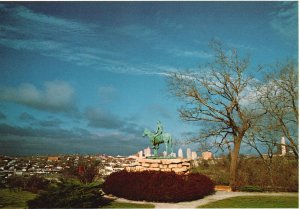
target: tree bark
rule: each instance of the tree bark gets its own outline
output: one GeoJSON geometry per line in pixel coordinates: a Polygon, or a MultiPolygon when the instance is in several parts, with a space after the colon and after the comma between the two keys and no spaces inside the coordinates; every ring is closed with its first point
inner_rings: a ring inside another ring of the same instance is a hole
{"type": "Polygon", "coordinates": [[[238,160],[240,148],[241,143],[242,139],[242,137],[238,137],[238,136],[233,140],[235,141],[233,150],[231,151],[231,155],[230,172],[230,186],[232,191],[236,191],[237,189],[237,178],[238,160]]]}

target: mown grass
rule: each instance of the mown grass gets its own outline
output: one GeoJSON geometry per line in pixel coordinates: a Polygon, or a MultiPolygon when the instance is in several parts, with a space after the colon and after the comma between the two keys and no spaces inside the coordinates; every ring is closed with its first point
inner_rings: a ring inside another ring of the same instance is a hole
{"type": "MultiPolygon", "coordinates": [[[[17,190],[9,189],[0,189],[0,208],[28,208],[27,201],[35,198],[37,195],[30,192],[17,190]]],[[[102,207],[105,208],[154,208],[155,206],[151,204],[145,204],[125,203],[116,202],[112,201],[114,202],[108,203],[110,204],[102,207]]]]}
{"type": "Polygon", "coordinates": [[[14,208],[21,207],[23,208],[28,207],[26,202],[29,200],[34,199],[36,196],[37,195],[30,192],[24,191],[20,191],[9,189],[0,189],[0,208],[14,208]]]}
{"type": "Polygon", "coordinates": [[[111,202],[109,205],[105,206],[102,207],[106,208],[154,208],[155,206],[151,204],[143,204],[129,203],[113,202],[115,201],[111,202]]]}
{"type": "Polygon", "coordinates": [[[197,207],[200,208],[298,208],[299,203],[298,202],[298,197],[296,196],[291,197],[289,196],[240,196],[238,197],[234,197],[214,202],[204,205],[197,207]]]}

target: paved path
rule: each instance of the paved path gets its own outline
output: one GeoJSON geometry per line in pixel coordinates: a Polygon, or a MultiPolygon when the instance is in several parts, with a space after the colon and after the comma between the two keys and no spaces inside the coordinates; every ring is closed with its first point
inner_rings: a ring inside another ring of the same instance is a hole
{"type": "Polygon", "coordinates": [[[281,193],[283,192],[278,193],[266,192],[267,193],[245,192],[235,192],[217,191],[214,195],[206,196],[206,197],[202,199],[189,202],[169,203],[145,202],[147,201],[133,201],[121,198],[118,198],[114,201],[121,202],[126,202],[143,204],[148,203],[155,205],[155,208],[195,208],[198,206],[208,204],[208,203],[232,197],[241,196],[271,196],[298,196],[298,193],[281,193]]]}

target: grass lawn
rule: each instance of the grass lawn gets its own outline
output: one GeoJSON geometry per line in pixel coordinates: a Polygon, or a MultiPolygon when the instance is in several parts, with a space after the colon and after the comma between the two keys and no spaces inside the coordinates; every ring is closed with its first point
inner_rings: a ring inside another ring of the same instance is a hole
{"type": "MultiPolygon", "coordinates": [[[[19,191],[7,189],[0,189],[0,208],[26,208],[28,207],[26,202],[29,200],[34,199],[37,195],[30,192],[24,191],[19,191]]],[[[112,202],[108,205],[102,207],[107,208],[154,208],[154,205],[150,204],[140,204],[128,203],[112,202]]]]}
{"type": "Polygon", "coordinates": [[[287,196],[238,196],[240,197],[235,197],[217,201],[215,202],[210,203],[206,205],[199,206],[199,208],[298,208],[298,198],[297,196],[293,197],[287,196]]]}
{"type": "Polygon", "coordinates": [[[128,203],[112,202],[109,205],[105,206],[102,207],[106,208],[154,208],[155,206],[151,204],[142,204],[128,203]]]}
{"type": "Polygon", "coordinates": [[[8,189],[0,189],[0,208],[8,207],[10,208],[19,207],[23,207],[21,208],[27,207],[27,201],[35,198],[36,196],[37,195],[30,192],[24,191],[16,191],[8,189]]]}

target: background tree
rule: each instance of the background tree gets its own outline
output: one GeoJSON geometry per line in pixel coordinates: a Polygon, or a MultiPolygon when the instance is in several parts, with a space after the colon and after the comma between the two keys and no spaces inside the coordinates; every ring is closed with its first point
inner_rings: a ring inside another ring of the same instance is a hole
{"type": "Polygon", "coordinates": [[[259,156],[268,172],[269,177],[271,185],[271,187],[274,187],[274,180],[273,182],[274,175],[273,164],[274,154],[278,153],[278,136],[274,133],[273,128],[274,127],[272,118],[270,118],[266,113],[263,118],[262,116],[258,121],[257,119],[254,125],[249,130],[243,140],[243,142],[249,146],[250,148],[254,149],[259,156]],[[266,153],[268,155],[263,155],[266,153]]]}
{"type": "Polygon", "coordinates": [[[274,159],[274,154],[285,154],[281,153],[283,145],[289,148],[293,151],[297,161],[298,159],[298,101],[298,80],[297,71],[295,70],[295,66],[291,61],[284,64],[278,64],[275,70],[270,73],[266,74],[264,81],[257,86],[256,93],[257,106],[258,106],[266,113],[263,117],[259,118],[246,135],[244,142],[256,150],[266,167],[270,177],[272,187],[274,186],[275,176],[273,163],[274,159]],[[282,144],[281,137],[288,139],[289,144],[282,144]],[[267,153],[267,155],[263,155],[263,153],[267,153]]]}
{"type": "MultiPolygon", "coordinates": [[[[277,139],[283,137],[287,139],[289,143],[287,145],[293,152],[297,159],[299,155],[298,144],[298,75],[295,66],[292,62],[289,62],[285,64],[280,64],[277,66],[278,70],[268,74],[265,79],[265,82],[258,87],[258,101],[261,107],[265,110],[267,114],[269,127],[268,128],[269,132],[277,135],[277,139]]],[[[274,143],[270,137],[264,142],[274,143]]],[[[280,141],[276,141],[275,144],[282,145],[280,141]]]]}
{"type": "Polygon", "coordinates": [[[87,183],[85,184],[93,182],[98,173],[98,167],[97,167],[94,165],[84,165],[86,166],[80,165],[83,166],[78,168],[83,168],[82,172],[79,172],[78,170],[78,175],[77,175],[79,179],[82,183],[87,183]]]}
{"type": "Polygon", "coordinates": [[[65,177],[70,178],[74,178],[78,179],[81,183],[90,183],[96,180],[97,178],[99,167],[100,163],[96,161],[88,162],[80,161],[78,166],[71,165],[68,169],[64,169],[63,174],[65,177]]]}
{"type": "Polygon", "coordinates": [[[20,190],[22,189],[23,190],[29,191],[35,193],[37,193],[42,190],[46,190],[50,184],[50,181],[42,177],[41,177],[34,175],[29,177],[19,176],[13,176],[8,178],[7,186],[10,188],[20,190]]]}
{"type": "Polygon", "coordinates": [[[18,190],[24,189],[26,188],[26,184],[27,184],[26,178],[25,178],[21,176],[13,176],[9,178],[8,179],[7,184],[9,188],[12,188],[18,190]]]}
{"type": "Polygon", "coordinates": [[[168,79],[169,88],[171,93],[185,103],[179,110],[180,116],[183,120],[190,121],[200,121],[203,126],[199,137],[194,141],[200,141],[204,139],[214,139],[215,144],[219,147],[226,145],[230,150],[230,155],[231,159],[230,166],[230,185],[232,190],[236,190],[237,170],[237,165],[242,139],[251,126],[254,120],[260,116],[255,109],[242,104],[245,102],[248,90],[252,82],[254,81],[252,77],[246,74],[249,63],[249,58],[240,58],[236,50],[226,52],[221,43],[214,42],[210,45],[215,53],[215,58],[213,62],[209,64],[204,72],[173,73],[168,79]]]}

